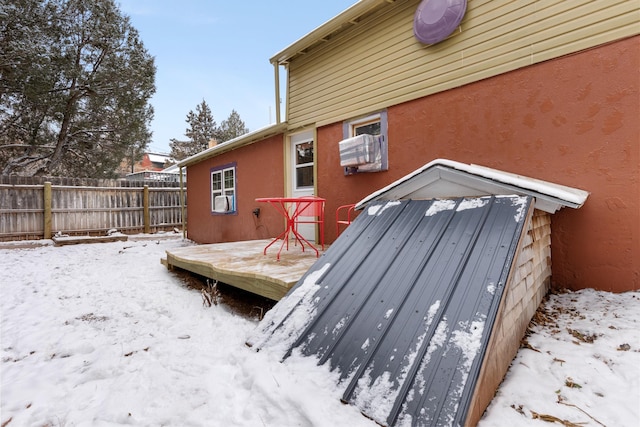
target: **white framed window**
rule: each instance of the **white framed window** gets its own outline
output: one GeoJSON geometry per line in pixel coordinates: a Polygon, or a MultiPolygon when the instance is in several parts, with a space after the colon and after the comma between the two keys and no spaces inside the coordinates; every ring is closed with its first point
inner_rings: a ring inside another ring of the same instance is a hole
{"type": "Polygon", "coordinates": [[[373,146],[372,150],[374,154],[375,160],[363,165],[344,167],[345,176],[365,172],[376,172],[388,170],[388,142],[387,131],[388,127],[387,120],[387,112],[385,110],[375,113],[343,122],[343,141],[362,135],[370,135],[374,138],[367,137],[373,146]]]}
{"type": "Polygon", "coordinates": [[[217,214],[227,214],[236,212],[236,164],[231,164],[216,168],[211,169],[211,212],[217,214]]]}
{"type": "Polygon", "coordinates": [[[314,147],[313,140],[306,140],[308,141],[294,142],[294,167],[295,171],[294,182],[294,190],[299,190],[313,188],[314,186],[314,147]]]}
{"type": "Polygon", "coordinates": [[[380,113],[360,119],[349,122],[349,133],[347,137],[352,137],[364,134],[368,134],[376,136],[381,134],[381,128],[382,126],[380,113]]]}

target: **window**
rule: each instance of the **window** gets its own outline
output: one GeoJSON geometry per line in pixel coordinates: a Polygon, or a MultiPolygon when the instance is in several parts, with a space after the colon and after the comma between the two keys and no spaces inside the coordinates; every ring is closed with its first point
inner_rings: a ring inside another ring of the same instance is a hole
{"type": "Polygon", "coordinates": [[[388,170],[388,154],[387,131],[387,111],[382,111],[377,113],[349,121],[343,122],[343,139],[347,139],[366,134],[374,136],[375,138],[376,159],[374,163],[369,164],[356,167],[345,167],[344,174],[349,175],[361,172],[374,172],[388,170]]]}
{"type": "Polygon", "coordinates": [[[356,136],[364,134],[376,135],[380,135],[381,128],[381,124],[380,120],[379,115],[375,115],[378,116],[363,122],[358,121],[350,123],[350,136],[356,136]]]}
{"type": "Polygon", "coordinates": [[[295,189],[309,188],[314,186],[313,165],[314,154],[313,141],[303,141],[305,142],[296,143],[294,148],[295,152],[295,189]]]}
{"type": "Polygon", "coordinates": [[[233,164],[217,168],[211,169],[211,210],[213,213],[222,214],[234,213],[236,210],[236,184],[235,180],[236,172],[236,166],[233,164]]]}

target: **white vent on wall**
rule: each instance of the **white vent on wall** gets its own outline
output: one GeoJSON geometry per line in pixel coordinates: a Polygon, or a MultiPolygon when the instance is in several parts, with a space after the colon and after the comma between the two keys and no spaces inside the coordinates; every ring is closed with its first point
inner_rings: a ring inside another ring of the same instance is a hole
{"type": "Polygon", "coordinates": [[[231,211],[232,201],[230,196],[223,195],[221,196],[216,196],[214,200],[214,212],[219,213],[223,213],[231,211]]]}

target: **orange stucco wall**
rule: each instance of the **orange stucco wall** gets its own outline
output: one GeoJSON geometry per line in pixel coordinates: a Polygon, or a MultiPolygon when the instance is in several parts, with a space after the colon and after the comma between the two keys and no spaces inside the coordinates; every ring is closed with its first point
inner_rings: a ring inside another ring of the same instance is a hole
{"type": "MultiPolygon", "coordinates": [[[[339,205],[354,202],[436,158],[445,158],[467,163],[474,163],[586,190],[591,193],[585,205],[577,211],[566,207],[552,216],[552,280],[554,286],[573,289],[588,288],[616,291],[640,288],[640,38],[636,36],[576,54],[532,66],[424,98],[388,108],[389,171],[344,177],[339,166],[338,143],[342,138],[342,122],[318,128],[318,195],[327,198],[327,212],[334,212],[339,205]]],[[[326,237],[329,242],[335,238],[335,224],[327,224],[326,237]]]]}
{"type": "Polygon", "coordinates": [[[231,151],[188,167],[187,203],[188,207],[187,232],[189,239],[199,243],[214,243],[260,239],[276,236],[283,228],[283,219],[273,208],[254,202],[257,197],[284,196],[283,170],[284,166],[283,149],[283,136],[279,135],[248,146],[231,151]],[[236,163],[236,191],[238,195],[236,213],[226,215],[211,213],[210,172],[212,168],[222,166],[230,163],[236,163]],[[261,214],[257,218],[252,212],[258,206],[261,214]]]}

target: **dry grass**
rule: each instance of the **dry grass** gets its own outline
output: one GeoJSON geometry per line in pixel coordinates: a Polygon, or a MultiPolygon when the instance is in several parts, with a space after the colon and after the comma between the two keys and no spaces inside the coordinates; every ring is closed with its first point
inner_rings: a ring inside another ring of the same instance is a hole
{"type": "Polygon", "coordinates": [[[210,279],[188,272],[178,269],[176,269],[171,272],[188,288],[198,292],[202,295],[203,303],[206,306],[217,305],[219,304],[225,306],[233,312],[246,318],[253,320],[261,320],[265,313],[274,306],[277,302],[267,298],[247,292],[220,282],[215,282],[210,279]]]}
{"type": "MultiPolygon", "coordinates": [[[[537,352],[541,352],[528,342],[528,337],[532,335],[537,327],[542,327],[549,330],[551,334],[557,334],[562,332],[559,327],[557,319],[561,315],[568,315],[574,318],[584,319],[584,316],[574,308],[569,308],[558,305],[551,306],[548,304],[549,294],[543,300],[528,326],[524,336],[521,341],[521,348],[527,348],[537,352]]],[[[530,410],[531,417],[548,423],[557,423],[567,427],[580,427],[586,424],[582,422],[574,422],[564,419],[559,418],[553,415],[540,413],[530,410]]],[[[567,328],[566,332],[575,338],[574,344],[587,343],[593,343],[599,336],[595,334],[589,334],[567,328]]],[[[562,395],[558,394],[558,399],[557,403],[575,408],[603,427],[607,427],[578,406],[568,402],[562,395]]],[[[572,378],[567,377],[564,385],[569,388],[583,388],[580,384],[574,382],[572,378]]],[[[511,407],[519,413],[525,416],[524,405],[511,405],[511,407]]],[[[553,361],[562,364],[566,362],[563,359],[554,358],[553,361]]],[[[561,294],[568,291],[563,290],[556,290],[551,293],[561,294]]],[[[621,346],[620,350],[626,350],[626,347],[621,346]]]]}

